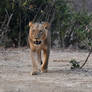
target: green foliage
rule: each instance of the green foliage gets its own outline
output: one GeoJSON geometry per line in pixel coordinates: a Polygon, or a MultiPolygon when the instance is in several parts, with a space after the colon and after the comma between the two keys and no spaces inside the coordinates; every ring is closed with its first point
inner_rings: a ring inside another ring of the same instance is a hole
{"type": "Polygon", "coordinates": [[[92,43],[92,36],[91,38],[92,33],[92,29],[90,24],[92,19],[92,15],[84,12],[85,13],[82,13],[78,12],[80,13],[75,13],[74,16],[74,26],[73,24],[74,28],[73,29],[76,34],[78,39],[77,39],[79,42],[86,41],[85,45],[88,44],[88,46],[91,41],[92,43]],[[89,39],[88,40],[88,41],[85,40],[89,39]]]}
{"type": "Polygon", "coordinates": [[[57,38],[56,33],[59,33],[60,41],[60,46],[62,47],[64,43],[63,44],[65,34],[71,24],[72,14],[71,8],[69,7],[67,2],[64,0],[56,0],[55,5],[56,12],[55,21],[53,23],[54,26],[52,30],[53,30],[53,34],[52,39],[53,40],[57,38]]]}
{"type": "Polygon", "coordinates": [[[42,3],[43,5],[48,1],[44,0],[2,0],[4,1],[0,1],[0,6],[1,4],[0,9],[0,22],[3,22],[5,18],[6,14],[5,8],[6,9],[7,9],[8,16],[13,13],[13,16],[11,21],[9,25],[9,27],[10,31],[6,34],[8,37],[8,39],[10,39],[12,43],[11,46],[14,44],[17,48],[17,46],[22,46],[27,45],[27,41],[29,26],[28,28],[29,21],[32,21],[34,17],[37,13],[40,6],[42,3]]]}
{"type": "Polygon", "coordinates": [[[62,26],[62,27],[67,28],[70,24],[71,19],[72,17],[72,13],[68,5],[67,6],[67,2],[64,1],[66,0],[57,0],[55,4],[56,12],[57,19],[61,21],[60,22],[62,26]]]}
{"type": "MultiPolygon", "coordinates": [[[[52,44],[57,37],[58,36],[54,33],[59,33],[61,47],[63,43],[64,45],[64,38],[66,34],[67,31],[73,31],[75,35],[72,37],[72,41],[73,39],[75,43],[77,42],[75,41],[79,42],[80,43],[85,40],[88,46],[92,46],[92,25],[91,21],[92,19],[92,15],[87,13],[88,12],[77,12],[73,10],[71,6],[69,6],[68,2],[65,0],[55,0],[55,2],[52,0],[2,0],[0,2],[0,22],[3,22],[6,15],[6,10],[8,11],[8,15],[11,15],[9,14],[13,13],[13,16],[9,26],[10,31],[7,34],[8,39],[12,41],[11,45],[14,44],[16,45],[14,46],[22,46],[27,45],[27,40],[29,27],[28,26],[29,21],[32,21],[36,15],[38,11],[40,12],[37,17],[37,18],[41,17],[41,14],[45,14],[46,16],[47,12],[43,10],[48,4],[52,7],[54,4],[55,14],[54,21],[52,23],[51,30],[52,40],[52,44]],[[42,5],[44,6],[41,9],[41,11],[39,11],[39,7],[42,5]],[[76,41],[74,40],[76,39],[76,41]]],[[[66,43],[73,43],[70,38],[67,41],[66,39],[66,43]]],[[[45,15],[43,19],[47,18],[45,17],[45,15]]],[[[52,14],[49,15],[52,16],[52,14]]],[[[1,27],[1,23],[0,25],[1,27]]]]}
{"type": "Polygon", "coordinates": [[[79,62],[78,62],[74,59],[69,62],[72,64],[71,69],[76,69],[80,68],[79,62]]]}

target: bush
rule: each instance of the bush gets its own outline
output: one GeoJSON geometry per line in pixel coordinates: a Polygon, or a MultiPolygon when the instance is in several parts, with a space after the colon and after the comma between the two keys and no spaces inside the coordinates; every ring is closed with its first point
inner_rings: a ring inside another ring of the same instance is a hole
{"type": "MultiPolygon", "coordinates": [[[[5,0],[2,2],[1,0],[0,7],[0,22],[1,22],[0,26],[2,27],[2,23],[5,19],[7,20],[5,23],[4,28],[1,28],[0,30],[1,30],[5,31],[4,29],[10,29],[9,30],[9,31],[5,33],[5,37],[2,37],[5,38],[7,37],[8,40],[7,41],[4,39],[4,41],[7,45],[8,42],[11,46],[19,47],[17,46],[26,46],[27,44],[28,31],[29,29],[28,25],[29,21],[32,21],[35,17],[36,16],[36,22],[38,18],[39,19],[42,18],[41,21],[46,21],[47,19],[46,15],[49,14],[49,20],[52,18],[53,12],[51,9],[55,10],[55,14],[54,19],[52,22],[51,29],[52,45],[54,44],[54,40],[58,38],[60,46],[60,47],[64,47],[64,46],[68,47],[71,43],[73,45],[77,43],[78,43],[78,46],[82,48],[84,47],[88,47],[91,43],[92,37],[91,38],[92,32],[91,24],[92,16],[92,15],[84,12],[79,12],[73,11],[72,7],[69,6],[68,2],[65,1],[67,0],[56,0],[54,3],[53,0],[5,0]],[[8,19],[11,14],[13,14],[13,16],[8,27],[8,28],[7,27],[7,23],[8,19]],[[48,6],[49,7],[45,11],[46,6],[48,6]],[[52,12],[47,12],[47,10],[50,11],[52,12]],[[37,13],[38,13],[37,17],[36,15],[37,13]],[[86,42],[86,44],[83,43],[86,42]],[[39,8],[41,7],[41,9],[39,8]],[[43,19],[42,17],[43,15],[43,19]],[[8,41],[9,39],[9,43],[8,41]],[[40,12],[39,10],[40,9],[40,12]]],[[[1,34],[3,33],[0,31],[0,35],[1,34]]]]}

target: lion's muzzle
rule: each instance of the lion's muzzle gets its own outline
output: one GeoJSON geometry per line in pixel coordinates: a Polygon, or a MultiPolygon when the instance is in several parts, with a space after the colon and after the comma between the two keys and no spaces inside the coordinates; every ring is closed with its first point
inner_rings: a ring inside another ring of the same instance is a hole
{"type": "Polygon", "coordinates": [[[39,45],[41,44],[41,41],[34,41],[34,44],[39,45]]]}

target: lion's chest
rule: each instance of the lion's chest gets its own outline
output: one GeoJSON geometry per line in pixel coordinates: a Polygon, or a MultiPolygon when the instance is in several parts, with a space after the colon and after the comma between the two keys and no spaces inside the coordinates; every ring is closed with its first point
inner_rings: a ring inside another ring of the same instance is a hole
{"type": "Polygon", "coordinates": [[[39,45],[34,45],[34,43],[31,47],[32,50],[35,51],[40,51],[44,49],[47,49],[47,46],[45,44],[39,45]]]}

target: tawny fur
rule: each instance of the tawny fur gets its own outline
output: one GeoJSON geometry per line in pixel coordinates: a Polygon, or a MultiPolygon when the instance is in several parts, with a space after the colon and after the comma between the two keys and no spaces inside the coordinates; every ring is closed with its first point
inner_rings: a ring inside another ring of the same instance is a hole
{"type": "Polygon", "coordinates": [[[29,24],[30,30],[29,31],[29,35],[28,39],[31,51],[31,55],[33,68],[32,75],[35,75],[39,73],[39,65],[42,64],[41,67],[41,72],[47,72],[48,66],[48,62],[50,51],[50,31],[48,30],[49,26],[50,25],[46,22],[42,23],[34,23],[30,22],[29,24]],[[42,53],[44,55],[41,56],[42,53]],[[43,61],[42,59],[43,57],[43,61]],[[42,52],[43,50],[43,53],[42,52]]]}

